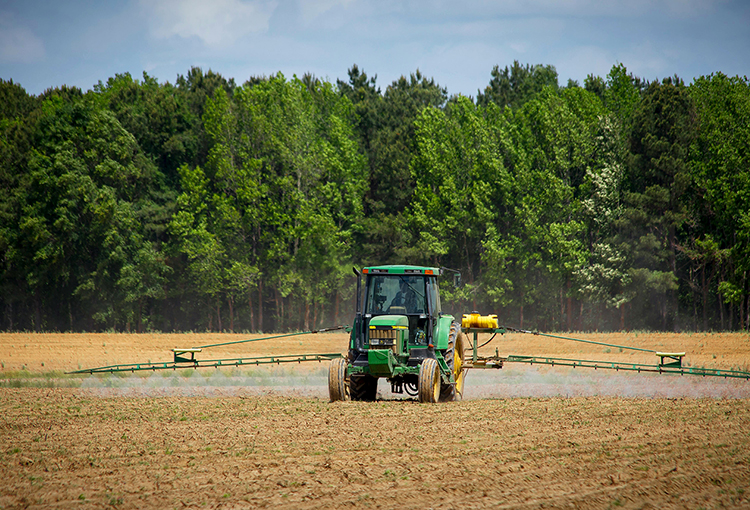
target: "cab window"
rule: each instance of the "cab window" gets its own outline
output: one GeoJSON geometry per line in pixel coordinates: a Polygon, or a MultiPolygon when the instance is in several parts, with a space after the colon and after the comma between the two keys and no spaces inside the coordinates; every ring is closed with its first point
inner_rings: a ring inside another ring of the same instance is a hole
{"type": "Polygon", "coordinates": [[[366,297],[365,313],[373,315],[391,314],[396,315],[419,315],[427,313],[426,296],[427,292],[425,278],[421,276],[393,275],[371,275],[369,278],[368,293],[366,297]]]}
{"type": "Polygon", "coordinates": [[[427,286],[430,297],[430,301],[432,305],[432,315],[436,316],[440,314],[442,310],[440,301],[438,285],[436,278],[428,278],[427,281],[427,286]]]}

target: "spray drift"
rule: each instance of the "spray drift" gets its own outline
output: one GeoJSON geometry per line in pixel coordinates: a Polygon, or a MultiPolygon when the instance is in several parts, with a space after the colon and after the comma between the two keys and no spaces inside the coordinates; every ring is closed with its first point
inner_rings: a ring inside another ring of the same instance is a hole
{"type": "Polygon", "coordinates": [[[406,394],[422,402],[440,402],[464,398],[464,382],[469,371],[500,369],[507,365],[524,365],[530,368],[567,369],[566,375],[584,369],[634,374],[684,375],[750,381],[750,372],[728,369],[698,367],[684,364],[687,352],[664,352],[651,349],[568,337],[498,325],[497,315],[464,314],[460,322],[441,310],[437,278],[446,271],[454,273],[454,285],[460,285],[460,274],[453,270],[418,266],[375,266],[353,271],[357,277],[356,312],[353,325],[192,347],[173,348],[172,361],[122,364],[76,370],[73,374],[107,374],[199,368],[241,368],[312,362],[328,363],[328,392],[330,400],[375,400],[378,395],[378,379],[385,379],[390,385],[390,395],[406,394]],[[498,347],[492,355],[480,354],[479,350],[508,332],[552,338],[565,342],[578,342],[627,351],[636,351],[654,356],[654,363],[549,357],[531,354],[501,354],[498,347]],[[214,359],[203,357],[205,352],[215,347],[341,330],[349,332],[349,345],[345,353],[311,353],[214,359]],[[479,344],[479,334],[492,335],[486,342],[479,344]]]}

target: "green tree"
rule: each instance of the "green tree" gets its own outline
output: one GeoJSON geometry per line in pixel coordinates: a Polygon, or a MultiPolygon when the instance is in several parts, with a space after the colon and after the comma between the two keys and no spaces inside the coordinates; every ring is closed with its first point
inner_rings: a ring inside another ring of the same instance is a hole
{"type": "Polygon", "coordinates": [[[89,330],[99,326],[114,327],[126,321],[127,307],[123,306],[124,290],[118,283],[120,272],[140,250],[148,248],[135,216],[136,205],[162,176],[140,150],[135,140],[119,123],[111,113],[100,108],[90,95],[85,96],[65,90],[59,95],[52,91],[46,93],[35,129],[34,147],[28,162],[29,182],[18,220],[18,237],[15,241],[15,263],[23,267],[29,294],[33,296],[36,328],[62,326],[74,330],[79,323],[89,330]],[[42,316],[46,306],[47,318],[42,316]]]}
{"type": "Polygon", "coordinates": [[[455,98],[443,111],[433,108],[425,110],[417,123],[417,148],[412,167],[417,186],[412,207],[413,255],[433,263],[463,267],[469,283],[464,294],[452,296],[457,299],[471,299],[472,305],[485,300],[493,304],[516,309],[523,325],[525,307],[531,305],[538,320],[556,320],[557,314],[550,315],[549,289],[551,284],[560,289],[573,278],[575,270],[586,260],[583,225],[580,216],[580,202],[576,195],[596,157],[594,142],[603,108],[596,96],[579,88],[570,88],[559,95],[548,88],[517,112],[501,111],[493,102],[486,108],[476,107],[466,98],[455,98]]]}
{"type": "Polygon", "coordinates": [[[447,96],[446,89],[441,87],[432,79],[428,79],[418,70],[409,77],[402,76],[387,87],[383,97],[380,119],[382,123],[372,144],[371,159],[370,190],[367,199],[367,207],[371,215],[388,214],[397,214],[405,209],[414,190],[414,183],[411,177],[410,166],[415,143],[415,131],[414,122],[421,111],[427,107],[441,108],[445,103],[447,96]]]}
{"type": "Polygon", "coordinates": [[[402,249],[410,245],[411,239],[407,226],[408,218],[404,212],[411,200],[415,189],[415,183],[410,169],[411,161],[416,149],[415,121],[422,110],[429,107],[442,108],[445,104],[448,92],[432,79],[428,79],[418,70],[408,77],[402,76],[387,87],[382,97],[377,98],[373,94],[374,81],[359,103],[359,115],[366,114],[367,122],[359,125],[368,131],[361,135],[369,163],[369,181],[364,202],[365,215],[355,242],[358,253],[356,258],[363,263],[387,263],[406,262],[409,254],[402,249]]]}
{"type": "MultiPolygon", "coordinates": [[[[175,239],[175,243],[180,252],[186,256],[188,262],[187,269],[195,289],[205,299],[209,309],[216,303],[217,330],[222,331],[220,296],[226,287],[224,278],[228,263],[226,252],[214,230],[212,222],[214,217],[210,201],[212,197],[209,181],[200,167],[194,169],[184,166],[180,169],[183,193],[178,197],[178,209],[171,222],[170,229],[175,239]]],[[[207,329],[213,329],[213,313],[207,316],[207,329]]]]}
{"type": "MultiPolygon", "coordinates": [[[[381,113],[383,101],[380,88],[376,86],[377,76],[370,77],[355,64],[348,71],[349,81],[336,80],[339,92],[349,98],[354,107],[354,119],[353,126],[360,139],[360,146],[364,154],[368,156],[368,160],[373,164],[376,159],[372,157],[374,140],[381,127],[381,113]]],[[[374,171],[371,166],[370,171],[374,171]]]]}
{"type": "Polygon", "coordinates": [[[177,105],[186,104],[191,116],[189,117],[192,133],[186,133],[184,137],[189,143],[190,154],[194,157],[188,164],[192,166],[205,166],[208,155],[210,141],[206,135],[203,124],[203,118],[206,102],[213,97],[216,89],[223,89],[230,98],[237,87],[233,79],[226,79],[222,75],[211,70],[204,72],[200,67],[192,67],[186,75],[179,75],[175,83],[175,93],[177,105]]]}
{"type": "MultiPolygon", "coordinates": [[[[152,158],[159,169],[165,176],[170,187],[175,187],[179,182],[178,168],[184,164],[194,164],[198,156],[199,146],[199,138],[196,134],[196,125],[201,120],[191,109],[191,105],[186,93],[180,93],[177,88],[168,83],[160,85],[155,78],[144,72],[142,81],[134,80],[129,73],[117,74],[105,83],[99,82],[93,89],[100,97],[103,106],[114,113],[121,125],[134,137],[145,154],[152,158]]],[[[200,111],[199,107],[193,106],[193,110],[200,111]]]]}
{"type": "Polygon", "coordinates": [[[260,270],[269,277],[275,288],[274,295],[277,317],[282,321],[291,319],[290,307],[283,304],[295,286],[302,297],[304,328],[317,323],[327,297],[338,303],[345,281],[342,276],[350,271],[352,236],[363,215],[363,196],[366,189],[365,158],[360,154],[352,126],[353,110],[351,101],[335,92],[329,82],[315,82],[311,90],[297,78],[287,82],[280,73],[265,84],[255,86],[240,97],[247,119],[248,140],[257,148],[271,193],[279,197],[279,211],[266,219],[267,230],[274,232],[274,238],[263,242],[268,265],[260,270]]]}
{"type": "MultiPolygon", "coordinates": [[[[716,245],[714,250],[693,250],[700,257],[692,258],[696,275],[701,274],[700,288],[703,313],[703,328],[708,329],[709,285],[714,285],[714,294],[721,297],[730,307],[729,315],[731,324],[735,308],[739,311],[740,327],[749,327],[748,271],[750,267],[750,172],[750,125],[747,121],[750,116],[750,82],[747,78],[731,77],[718,73],[699,78],[687,89],[696,106],[698,122],[697,136],[690,149],[690,185],[688,191],[690,204],[697,223],[691,233],[696,238],[692,245],[698,248],[710,238],[716,245]],[[716,280],[705,282],[705,271],[716,274],[716,280]],[[724,258],[712,255],[723,250],[727,254],[724,258]]],[[[724,314],[722,302],[718,301],[722,330],[724,326],[724,314]]]]}
{"type": "Polygon", "coordinates": [[[647,316],[646,309],[658,309],[661,329],[680,328],[677,298],[678,279],[677,272],[678,246],[678,233],[688,219],[688,212],[683,199],[690,183],[688,151],[696,136],[697,121],[695,107],[682,81],[665,80],[661,83],[653,82],[646,90],[642,100],[634,110],[629,138],[630,160],[626,171],[623,215],[618,224],[618,250],[629,254],[634,289],[639,289],[641,313],[647,316]]]}
{"type": "Polygon", "coordinates": [[[575,275],[581,296],[587,301],[620,310],[619,329],[625,329],[625,317],[626,305],[635,297],[631,287],[632,283],[627,264],[627,254],[619,250],[611,240],[616,232],[616,225],[623,215],[623,185],[626,151],[619,122],[611,114],[599,117],[599,130],[595,139],[595,156],[587,171],[581,195],[582,217],[586,227],[586,242],[591,258],[576,270],[575,275]]]}
{"type": "Polygon", "coordinates": [[[606,89],[606,83],[601,77],[589,74],[584,81],[584,88],[588,91],[596,95],[603,101],[606,89]]]}
{"type": "Polygon", "coordinates": [[[412,172],[417,186],[409,212],[415,239],[408,258],[439,266],[460,268],[464,271],[469,291],[476,289],[481,270],[481,243],[487,229],[501,213],[511,186],[499,154],[495,137],[496,131],[481,111],[468,98],[459,97],[448,105],[445,111],[435,108],[425,109],[416,122],[417,145],[412,164],[412,172]]]}
{"type": "Polygon", "coordinates": [[[18,84],[0,79],[0,187],[4,190],[0,197],[0,280],[0,305],[3,309],[3,321],[11,331],[17,323],[15,318],[25,304],[27,296],[23,263],[19,265],[16,242],[19,240],[18,221],[24,202],[29,183],[29,176],[27,170],[28,162],[33,146],[33,134],[40,101],[29,94],[18,84]]]}
{"type": "Polygon", "coordinates": [[[566,89],[559,94],[547,87],[517,112],[514,119],[517,144],[522,147],[526,155],[522,165],[515,171],[518,201],[516,213],[522,249],[517,253],[515,269],[516,291],[515,300],[522,318],[524,305],[534,305],[538,317],[546,317],[547,323],[554,323],[560,315],[556,310],[563,310],[569,329],[573,324],[572,298],[575,293],[575,273],[586,261],[589,247],[585,243],[585,225],[581,210],[584,184],[591,169],[600,165],[596,141],[604,108],[597,96],[581,88],[566,89]],[[560,290],[554,293],[549,292],[550,287],[560,290]]]}
{"type": "Polygon", "coordinates": [[[487,106],[491,101],[502,108],[509,107],[514,110],[518,109],[540,92],[545,87],[549,87],[556,91],[558,87],[558,75],[554,66],[548,65],[522,65],[515,59],[512,65],[501,70],[496,64],[491,71],[492,77],[488,86],[483,91],[478,91],[477,100],[478,105],[487,106]]]}
{"type": "Polygon", "coordinates": [[[627,72],[627,68],[622,64],[616,64],[607,75],[606,88],[603,92],[603,99],[606,106],[614,115],[620,124],[621,128],[625,130],[629,129],[632,121],[632,117],[641,100],[641,96],[647,84],[640,79],[627,72]]]}
{"type": "Polygon", "coordinates": [[[221,324],[220,301],[229,302],[230,328],[234,328],[235,297],[247,297],[252,329],[265,329],[264,311],[271,302],[275,329],[317,326],[329,301],[337,304],[348,283],[343,277],[344,268],[351,268],[351,234],[363,215],[362,199],[366,184],[365,159],[360,153],[351,122],[353,117],[351,102],[334,90],[330,83],[311,78],[289,80],[280,74],[235,90],[232,99],[221,88],[206,102],[203,120],[209,142],[206,170],[184,168],[179,210],[171,227],[180,240],[179,251],[184,255],[202,294],[215,304],[217,323],[221,324]]]}

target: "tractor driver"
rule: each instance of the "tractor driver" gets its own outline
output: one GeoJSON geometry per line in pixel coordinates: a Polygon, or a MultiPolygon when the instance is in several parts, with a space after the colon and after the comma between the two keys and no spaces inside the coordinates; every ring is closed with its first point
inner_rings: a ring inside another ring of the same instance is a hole
{"type": "Polygon", "coordinates": [[[389,307],[405,307],[406,313],[418,313],[417,306],[417,298],[415,292],[412,287],[411,287],[404,276],[399,279],[399,285],[400,289],[394,298],[389,307]]]}

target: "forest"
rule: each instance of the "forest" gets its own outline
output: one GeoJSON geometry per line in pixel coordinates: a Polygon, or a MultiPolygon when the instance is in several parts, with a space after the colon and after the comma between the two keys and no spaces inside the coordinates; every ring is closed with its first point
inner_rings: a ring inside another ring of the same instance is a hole
{"type": "Polygon", "coordinates": [[[750,330],[750,80],[717,73],[686,83],[677,76],[651,81],[632,75],[623,64],[614,65],[608,74],[561,85],[554,66],[515,63],[492,69],[487,86],[473,97],[452,94],[418,70],[385,86],[354,64],[335,84],[312,75],[252,77],[241,85],[213,71],[193,68],[172,83],[120,73],[86,91],[64,85],[33,96],[12,80],[0,80],[0,329],[11,331],[295,331],[351,323],[355,290],[354,267],[395,263],[445,267],[461,271],[463,284],[455,288],[451,277],[441,279],[443,310],[452,313],[497,313],[502,325],[547,331],[642,330],[691,331],[750,330]]]}

